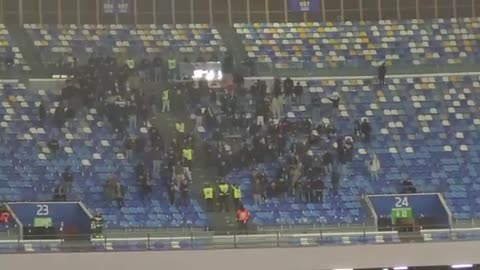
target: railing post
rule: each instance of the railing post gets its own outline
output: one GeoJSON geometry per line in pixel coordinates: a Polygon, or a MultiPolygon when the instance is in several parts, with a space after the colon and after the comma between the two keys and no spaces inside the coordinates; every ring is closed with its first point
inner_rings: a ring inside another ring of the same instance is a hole
{"type": "Polygon", "coordinates": [[[151,246],[149,245],[151,245],[150,241],[151,241],[150,237],[150,233],[148,233],[147,236],[147,249],[150,250],[151,246]]]}
{"type": "Polygon", "coordinates": [[[366,240],[366,229],[367,228],[363,227],[363,239],[366,240]]]}
{"type": "Polygon", "coordinates": [[[194,237],[193,239],[194,235],[193,237],[193,232],[191,229],[190,236],[191,247],[193,250],[194,246],[194,237]]]}
{"type": "Polygon", "coordinates": [[[234,235],[234,248],[237,248],[236,233],[235,232],[234,235]]]}
{"type": "Polygon", "coordinates": [[[107,248],[107,237],[108,236],[104,235],[104,251],[107,252],[108,251],[107,248]]]}
{"type": "Polygon", "coordinates": [[[280,241],[279,237],[279,233],[277,230],[277,247],[280,247],[280,241]]]}
{"type": "Polygon", "coordinates": [[[21,235],[22,234],[18,233],[17,238],[17,250],[21,249],[20,248],[21,239],[21,235]]]}

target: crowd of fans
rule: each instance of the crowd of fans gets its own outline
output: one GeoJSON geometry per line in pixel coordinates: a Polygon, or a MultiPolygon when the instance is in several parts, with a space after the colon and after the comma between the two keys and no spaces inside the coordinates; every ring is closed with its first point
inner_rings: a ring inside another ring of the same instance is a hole
{"type": "MultiPolygon", "coordinates": [[[[283,82],[277,78],[269,92],[265,81],[257,81],[248,89],[236,84],[235,91],[210,92],[209,99],[199,104],[192,104],[195,126],[202,127],[211,132],[211,136],[206,140],[204,145],[206,156],[205,161],[207,166],[213,166],[217,168],[219,179],[223,178],[234,169],[249,168],[251,172],[253,199],[258,205],[268,198],[286,198],[292,196],[299,202],[322,202],[325,189],[325,181],[330,178],[333,194],[337,194],[341,178],[345,179],[348,174],[347,166],[354,159],[354,139],[368,144],[372,135],[372,128],[367,119],[358,120],[353,123],[352,133],[345,136],[337,134],[335,123],[340,102],[340,97],[337,93],[329,97],[331,102],[330,124],[314,124],[310,117],[295,119],[285,117],[285,105],[302,105],[304,90],[300,83],[294,84],[293,80],[287,78],[283,82]],[[277,163],[277,172],[270,176],[259,164],[273,164],[277,163]],[[242,142],[231,148],[228,140],[236,135],[242,142]]],[[[380,166],[377,158],[372,167],[372,178],[377,175],[373,171],[379,172],[380,166]]]]}
{"type": "MultiPolygon", "coordinates": [[[[132,58],[122,62],[112,57],[105,57],[92,55],[85,65],[78,65],[76,60],[68,64],[71,75],[61,93],[61,101],[50,116],[48,106],[43,100],[37,110],[40,124],[54,126],[54,131],[47,145],[50,151],[51,157],[55,157],[61,146],[58,139],[61,127],[68,126],[78,111],[94,108],[112,128],[115,137],[124,141],[124,158],[135,164],[135,173],[139,187],[147,197],[152,192],[157,180],[162,179],[162,183],[168,192],[170,204],[188,204],[191,178],[192,136],[185,133],[185,128],[183,123],[177,129],[177,133],[174,140],[170,144],[166,145],[159,131],[154,127],[149,125],[149,120],[155,113],[159,100],[155,94],[148,94],[144,91],[144,82],[149,81],[159,82],[168,78],[168,68],[163,68],[162,59],[156,58],[150,62],[144,59],[140,60],[137,66],[132,58]],[[138,132],[140,126],[148,127],[148,134],[143,134],[138,132]]],[[[112,174],[105,182],[105,192],[107,200],[116,202],[118,207],[123,207],[126,189],[118,175],[112,174]]],[[[53,200],[65,201],[72,190],[73,176],[69,167],[62,174],[62,179],[56,184],[53,200]]],[[[184,95],[172,88],[174,103],[172,107],[176,109],[180,108],[184,95]]]]}
{"type": "MultiPolygon", "coordinates": [[[[135,173],[139,187],[148,197],[159,179],[167,192],[171,205],[185,205],[189,203],[194,141],[194,133],[187,132],[183,120],[177,120],[174,138],[167,144],[155,127],[149,127],[147,136],[134,132],[138,126],[148,126],[149,119],[157,113],[173,112],[192,116],[194,131],[211,134],[202,141],[203,166],[216,167],[219,187],[223,184],[227,175],[235,169],[248,169],[251,173],[251,184],[254,202],[259,205],[270,198],[288,199],[293,197],[296,202],[322,203],[327,191],[325,181],[330,181],[330,194],[337,195],[342,182],[350,173],[348,167],[355,157],[357,143],[368,145],[372,139],[372,127],[367,118],[352,120],[352,130],[346,134],[339,134],[335,126],[339,113],[341,97],[337,92],[327,97],[331,103],[329,112],[315,118],[329,118],[327,122],[313,121],[312,117],[286,118],[285,106],[302,106],[305,98],[304,87],[289,78],[283,80],[275,79],[270,89],[265,81],[258,80],[247,89],[242,78],[235,77],[235,86],[215,90],[205,79],[195,82],[188,80],[174,82],[170,80],[163,90],[158,91],[160,97],[144,94],[142,84],[146,81],[167,81],[170,66],[164,67],[159,57],[151,61],[142,60],[136,67],[132,58],[120,63],[114,58],[93,55],[86,65],[72,66],[72,77],[62,90],[62,101],[50,118],[43,101],[39,107],[39,120],[44,123],[49,121],[59,129],[75,118],[76,111],[85,108],[95,108],[112,127],[117,137],[124,140],[125,158],[135,163],[135,173]],[[270,164],[275,171],[268,171],[260,164],[270,164]],[[230,146],[230,139],[239,139],[240,143],[230,146]]],[[[112,175],[105,183],[106,196],[109,201],[115,201],[118,207],[124,207],[125,188],[117,175],[112,175]]],[[[72,189],[73,176],[68,168],[62,175],[63,180],[55,189],[55,200],[65,200],[72,189]]],[[[379,179],[378,173],[381,169],[380,161],[374,153],[367,165],[373,182],[379,179]]],[[[53,135],[48,145],[53,155],[61,148],[53,135]]],[[[379,70],[379,83],[384,84],[386,69],[383,65],[379,70]]],[[[318,99],[312,97],[312,108],[318,107],[318,99]]],[[[406,188],[402,186],[402,191],[414,192],[410,186],[406,188]]],[[[236,198],[236,209],[242,203],[236,198]]],[[[312,114],[319,114],[317,110],[312,110],[312,114]]],[[[218,188],[215,193],[222,194],[218,188]]],[[[220,208],[229,207],[221,204],[220,208]]]]}

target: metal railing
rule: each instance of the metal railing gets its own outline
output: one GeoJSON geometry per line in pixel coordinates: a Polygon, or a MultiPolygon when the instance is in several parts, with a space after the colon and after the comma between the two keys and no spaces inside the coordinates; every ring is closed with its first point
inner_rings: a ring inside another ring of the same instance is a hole
{"type": "MultiPolygon", "coordinates": [[[[98,252],[129,251],[189,250],[196,249],[202,250],[215,249],[256,248],[297,247],[329,246],[371,244],[388,244],[420,242],[457,241],[480,241],[480,227],[468,227],[445,229],[435,229],[423,230],[419,228],[406,227],[393,229],[388,227],[388,231],[374,231],[371,227],[359,226],[353,231],[339,231],[339,228],[324,227],[308,231],[269,231],[233,232],[203,231],[190,229],[170,231],[159,230],[119,231],[105,231],[102,235],[95,238],[90,235],[60,233],[53,235],[26,235],[24,239],[20,239],[14,228],[0,234],[0,253],[29,253],[93,251],[98,252]]],[[[471,220],[471,225],[477,225],[478,221],[471,220]]],[[[457,223],[465,226],[467,222],[457,223]]]]}

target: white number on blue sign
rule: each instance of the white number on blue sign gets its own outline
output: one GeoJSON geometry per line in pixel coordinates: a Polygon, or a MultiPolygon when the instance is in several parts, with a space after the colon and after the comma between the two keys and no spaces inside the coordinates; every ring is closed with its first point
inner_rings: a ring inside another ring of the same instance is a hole
{"type": "Polygon", "coordinates": [[[49,209],[48,205],[44,205],[38,204],[40,205],[36,205],[37,209],[37,216],[48,216],[49,214],[49,209]]]}
{"type": "Polygon", "coordinates": [[[408,207],[409,206],[408,197],[395,197],[395,207],[398,208],[408,207]]]}

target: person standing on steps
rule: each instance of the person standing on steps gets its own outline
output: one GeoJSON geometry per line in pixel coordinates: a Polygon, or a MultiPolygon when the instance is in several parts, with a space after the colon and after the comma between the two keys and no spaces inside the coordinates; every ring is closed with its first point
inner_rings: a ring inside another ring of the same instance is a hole
{"type": "Polygon", "coordinates": [[[378,179],[378,172],[380,171],[381,167],[380,162],[376,154],[374,152],[372,159],[370,160],[368,168],[370,172],[372,181],[377,181],[378,179]]]}
{"type": "Polygon", "coordinates": [[[218,197],[217,197],[219,205],[219,212],[226,211],[224,212],[229,212],[228,197],[229,199],[229,184],[227,184],[224,180],[220,180],[222,181],[218,184],[218,197]]]}
{"type": "Polygon", "coordinates": [[[387,70],[386,69],[385,62],[384,62],[379,66],[378,71],[378,80],[380,85],[384,85],[385,83],[385,78],[387,70]]]}
{"type": "Polygon", "coordinates": [[[214,208],[213,198],[214,196],[214,190],[212,186],[210,184],[206,183],[205,184],[203,189],[203,193],[206,207],[207,212],[213,212],[214,208]]]}
{"type": "Polygon", "coordinates": [[[169,112],[170,112],[170,98],[171,92],[169,87],[167,87],[162,93],[162,113],[169,112]]]}
{"type": "Polygon", "coordinates": [[[241,189],[239,185],[238,184],[234,184],[232,185],[233,195],[233,200],[236,211],[237,210],[239,209],[241,202],[241,189]]]}

